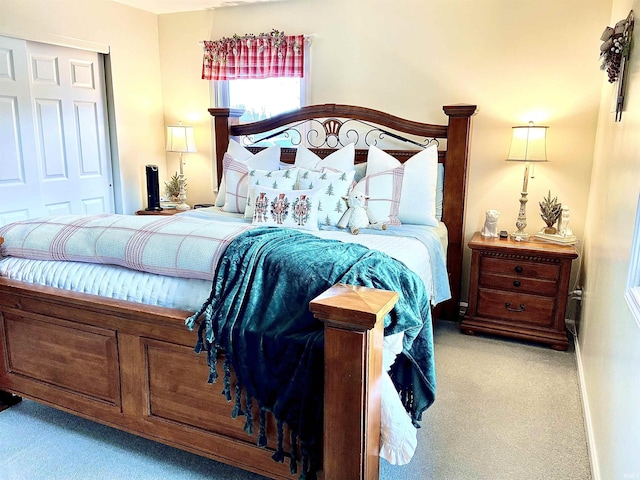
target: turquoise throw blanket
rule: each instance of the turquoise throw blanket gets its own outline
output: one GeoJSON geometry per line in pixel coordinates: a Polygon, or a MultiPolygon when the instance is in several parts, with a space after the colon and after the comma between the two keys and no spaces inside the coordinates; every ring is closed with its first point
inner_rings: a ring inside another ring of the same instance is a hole
{"type": "Polygon", "coordinates": [[[435,374],[429,301],[422,281],[403,264],[380,252],[355,244],[323,239],[298,230],[271,228],[258,228],[243,233],[231,242],[217,268],[210,297],[200,310],[185,322],[191,330],[199,323],[199,338],[196,351],[207,350],[210,369],[209,383],[216,380],[215,362],[218,348],[222,348],[226,356],[224,393],[232,400],[229,384],[229,364],[237,375],[236,406],[232,415],[246,414],[245,430],[252,434],[251,402],[257,401],[261,412],[261,426],[257,445],[266,446],[263,412],[271,411],[279,423],[279,447],[273,459],[281,461],[290,456],[292,474],[298,470],[297,460],[302,460],[301,478],[314,479],[320,456],[323,417],[323,323],[313,317],[308,307],[310,301],[336,283],[342,283],[396,291],[400,300],[384,320],[385,334],[404,332],[404,347],[390,373],[408,412],[416,424],[435,397],[435,374]],[[301,451],[282,452],[281,423],[287,424],[292,434],[292,446],[299,440],[301,451]],[[242,389],[248,406],[243,413],[240,400],[242,389]]]}

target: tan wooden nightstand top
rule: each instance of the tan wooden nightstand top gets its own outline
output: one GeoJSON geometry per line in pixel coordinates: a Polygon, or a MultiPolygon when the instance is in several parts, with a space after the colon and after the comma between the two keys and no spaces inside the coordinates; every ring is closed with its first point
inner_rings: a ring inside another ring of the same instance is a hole
{"type": "Polygon", "coordinates": [[[527,241],[516,241],[510,238],[504,239],[483,237],[480,232],[476,232],[468,244],[471,249],[496,250],[507,248],[519,251],[524,254],[547,254],[557,256],[577,258],[578,254],[576,248],[572,245],[561,245],[532,238],[527,241]]]}

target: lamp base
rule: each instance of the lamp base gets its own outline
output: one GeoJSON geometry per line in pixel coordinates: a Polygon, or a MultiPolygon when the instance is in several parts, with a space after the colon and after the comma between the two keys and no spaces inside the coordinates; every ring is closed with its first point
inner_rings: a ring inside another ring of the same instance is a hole
{"type": "Polygon", "coordinates": [[[186,187],[184,175],[181,171],[179,178],[179,182],[180,190],[179,194],[178,199],[180,203],[176,205],[176,210],[180,210],[182,211],[191,209],[190,207],[186,202],[186,187]]]}
{"type": "Polygon", "coordinates": [[[523,230],[527,227],[526,214],[526,210],[527,196],[526,187],[528,172],[528,163],[525,169],[525,179],[523,187],[523,191],[521,193],[519,214],[516,222],[516,226],[517,230],[511,234],[511,239],[518,241],[528,241],[530,235],[523,230]]]}

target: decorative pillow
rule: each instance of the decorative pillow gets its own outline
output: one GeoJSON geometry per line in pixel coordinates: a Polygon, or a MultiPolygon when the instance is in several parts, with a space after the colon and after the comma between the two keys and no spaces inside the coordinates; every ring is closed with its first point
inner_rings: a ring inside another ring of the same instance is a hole
{"type": "Polygon", "coordinates": [[[339,171],[346,172],[354,169],[355,151],[355,147],[352,142],[329,155],[323,159],[302,145],[297,147],[296,155],[294,165],[297,167],[319,171],[323,168],[330,168],[339,171]]]}
{"type": "MultiPolygon", "coordinates": [[[[396,182],[400,174],[394,171],[399,167],[403,170],[401,185],[400,200],[397,217],[400,222],[414,224],[437,226],[438,222],[436,218],[436,202],[438,155],[437,146],[433,145],[416,154],[403,164],[385,152],[374,146],[370,146],[367,158],[367,167],[366,178],[387,172],[386,180],[396,182]]],[[[370,195],[369,205],[371,206],[371,200],[376,198],[377,191],[373,191],[370,195]]],[[[392,187],[387,185],[386,190],[391,191],[392,187]]]]}
{"type": "Polygon", "coordinates": [[[248,169],[245,163],[237,161],[226,152],[223,159],[223,164],[224,174],[223,178],[224,184],[224,193],[220,192],[218,198],[222,197],[224,201],[222,207],[222,211],[233,213],[243,213],[246,207],[246,203],[248,179],[248,169]]]}
{"type": "Polygon", "coordinates": [[[255,193],[255,189],[263,186],[274,189],[283,189],[292,190],[296,188],[298,179],[299,168],[287,168],[287,169],[271,171],[263,170],[255,170],[249,169],[248,176],[248,193],[244,218],[252,219],[254,214],[254,209],[253,200],[255,193]]]}
{"type": "Polygon", "coordinates": [[[261,182],[266,186],[273,188],[283,188],[287,186],[294,188],[297,181],[297,169],[283,170],[264,170],[250,169],[243,163],[236,161],[230,155],[225,154],[223,161],[225,172],[226,187],[225,196],[225,201],[222,211],[233,213],[246,213],[248,191],[250,185],[261,182]],[[278,185],[281,180],[284,180],[285,185],[278,185]]]}
{"type": "Polygon", "coordinates": [[[363,193],[368,197],[367,202],[367,207],[377,222],[385,223],[389,225],[401,225],[401,221],[398,217],[402,188],[403,178],[405,172],[403,167],[398,167],[393,169],[366,176],[359,181],[353,189],[354,192],[359,192],[363,193]]]}
{"type": "MultiPolygon", "coordinates": [[[[280,157],[280,146],[276,145],[267,148],[254,155],[247,149],[232,139],[230,139],[228,148],[226,153],[230,155],[235,160],[252,168],[258,168],[266,170],[275,170],[279,169],[280,157]]],[[[224,168],[224,158],[223,160],[223,174],[214,206],[222,207],[225,203],[226,199],[226,182],[224,168]]]]}
{"type": "Polygon", "coordinates": [[[341,197],[347,196],[352,185],[355,173],[355,170],[347,171],[334,171],[330,169],[324,168],[320,172],[301,168],[298,177],[298,189],[320,189],[318,218],[321,225],[334,226],[337,224],[347,208],[345,200],[341,197]]]}
{"type": "Polygon", "coordinates": [[[254,207],[253,225],[279,227],[312,230],[318,230],[318,214],[319,190],[295,190],[260,188],[254,188],[255,195],[252,199],[254,207]]]}

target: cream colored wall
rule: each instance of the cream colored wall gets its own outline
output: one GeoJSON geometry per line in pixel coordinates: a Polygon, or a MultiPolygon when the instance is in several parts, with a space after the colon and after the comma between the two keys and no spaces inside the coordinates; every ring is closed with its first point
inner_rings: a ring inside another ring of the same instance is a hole
{"type": "Polygon", "coordinates": [[[116,154],[119,158],[119,171],[114,172],[121,184],[122,192],[116,198],[117,210],[124,213],[131,213],[146,206],[146,186],[144,164],[157,164],[164,169],[165,163],[163,120],[157,16],[113,2],[100,0],[0,0],[0,35],[67,46],[103,51],[108,48],[113,73],[112,82],[114,102],[113,109],[116,132],[116,154]]]}
{"type": "MultiPolygon", "coordinates": [[[[536,167],[536,177],[529,182],[528,231],[532,234],[543,225],[537,204],[549,191],[571,207],[573,229],[577,236],[583,236],[602,75],[598,65],[599,36],[610,15],[611,0],[488,0],[473,2],[465,0],[292,0],[216,9],[212,12],[161,16],[160,24],[164,101],[177,105],[164,115],[168,121],[192,113],[192,106],[208,107],[208,96],[194,79],[201,73],[199,64],[188,74],[182,70],[198,48],[195,36],[210,33],[212,39],[244,33],[258,33],[276,28],[291,34],[316,34],[311,49],[311,103],[329,102],[359,104],[412,119],[435,123],[447,121],[442,111],[442,104],[476,103],[480,110],[474,121],[466,223],[466,239],[482,227],[485,211],[491,207],[500,211],[500,229],[515,230],[524,165],[505,161],[509,147],[512,126],[532,121],[549,126],[548,155],[550,162],[536,167]],[[177,46],[181,46],[183,56],[170,66],[164,59],[178,56],[177,46]],[[190,89],[189,93],[179,92],[178,84],[190,89]],[[212,21],[207,31],[206,18],[212,21]]],[[[197,185],[193,173],[189,176],[190,201],[206,201],[195,192],[208,191],[209,169],[203,166],[197,185]]],[[[204,149],[211,139],[199,136],[198,142],[204,149]]],[[[462,289],[466,298],[468,272],[462,289]]]]}
{"type": "MultiPolygon", "coordinates": [[[[595,480],[640,478],[640,328],[635,322],[623,297],[627,278],[634,222],[640,187],[640,34],[636,22],[635,43],[629,64],[629,79],[625,109],[620,123],[615,123],[611,111],[611,86],[604,81],[601,100],[587,218],[583,268],[585,289],[579,337],[579,350],[593,444],[592,459],[595,464],[595,480]]],[[[640,0],[614,0],[609,26],[625,18],[631,9],[640,12],[640,0]]]]}
{"type": "MultiPolygon", "coordinates": [[[[201,79],[202,59],[202,48],[198,43],[209,38],[214,12],[210,10],[202,12],[190,12],[158,16],[161,59],[162,87],[164,106],[164,120],[166,125],[182,122],[193,127],[198,153],[184,154],[184,171],[188,186],[187,193],[187,201],[191,206],[195,203],[212,203],[213,199],[215,167],[212,158],[211,117],[207,110],[210,106],[209,93],[209,82],[201,79]]],[[[179,170],[179,153],[166,153],[166,160],[168,177],[179,170]]]]}

